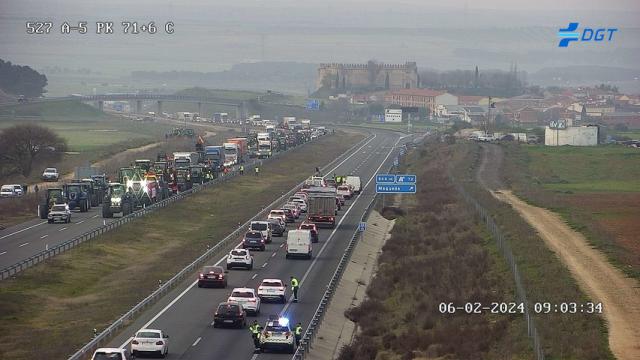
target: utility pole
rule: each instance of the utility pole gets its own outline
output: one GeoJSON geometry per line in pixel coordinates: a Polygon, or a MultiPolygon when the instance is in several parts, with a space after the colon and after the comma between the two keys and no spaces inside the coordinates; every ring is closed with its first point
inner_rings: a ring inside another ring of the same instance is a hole
{"type": "Polygon", "coordinates": [[[491,96],[489,96],[488,99],[488,111],[487,118],[485,122],[485,130],[484,128],[485,135],[488,135],[488,132],[490,124],[489,124],[491,120],[491,96]]]}

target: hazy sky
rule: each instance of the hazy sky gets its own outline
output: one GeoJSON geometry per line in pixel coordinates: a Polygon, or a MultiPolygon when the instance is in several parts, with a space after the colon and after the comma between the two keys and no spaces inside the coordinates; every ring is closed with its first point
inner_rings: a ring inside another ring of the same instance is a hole
{"type": "Polygon", "coordinates": [[[638,68],[637,57],[640,51],[640,0],[529,0],[525,1],[503,0],[267,0],[101,0],[0,0],[0,58],[42,69],[48,67],[88,68],[112,75],[126,75],[135,70],[174,70],[219,71],[241,62],[269,61],[326,62],[365,62],[371,58],[386,62],[417,61],[419,66],[444,69],[472,67],[477,64],[483,67],[508,69],[510,63],[517,61],[523,69],[532,71],[542,67],[574,64],[597,64],[638,68]],[[557,47],[557,29],[571,21],[577,21],[588,26],[621,28],[614,42],[606,44],[580,44],[564,50],[557,47]],[[167,21],[175,22],[175,34],[155,34],[123,35],[119,23],[126,20],[162,25],[167,21]],[[26,35],[25,21],[48,20],[55,24],[50,35],[26,35]],[[62,35],[58,26],[66,20],[72,24],[82,20],[89,21],[91,33],[62,35]],[[92,25],[97,20],[115,21],[117,34],[97,35],[92,25]],[[603,57],[602,52],[611,54],[610,59],[603,57]]]}

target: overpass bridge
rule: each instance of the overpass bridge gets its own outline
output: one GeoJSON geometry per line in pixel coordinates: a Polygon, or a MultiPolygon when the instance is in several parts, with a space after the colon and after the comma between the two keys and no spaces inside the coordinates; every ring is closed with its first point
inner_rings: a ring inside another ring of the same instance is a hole
{"type": "Polygon", "coordinates": [[[162,106],[164,102],[169,102],[196,103],[198,106],[198,113],[202,113],[202,104],[210,104],[221,105],[231,107],[236,110],[236,118],[241,119],[245,118],[247,106],[246,101],[234,101],[226,99],[211,97],[204,97],[184,95],[156,94],[133,94],[124,93],[120,94],[108,94],[86,95],[74,95],[63,98],[56,98],[62,100],[79,100],[85,102],[96,102],[100,110],[103,110],[104,101],[135,101],[136,105],[136,113],[142,113],[142,104],[146,101],[155,101],[158,115],[162,113],[162,106]]]}

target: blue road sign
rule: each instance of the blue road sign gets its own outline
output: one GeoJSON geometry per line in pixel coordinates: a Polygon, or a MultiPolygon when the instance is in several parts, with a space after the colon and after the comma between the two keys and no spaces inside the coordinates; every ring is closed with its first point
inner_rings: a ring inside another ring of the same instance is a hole
{"type": "Polygon", "coordinates": [[[416,184],[376,184],[376,193],[416,193],[416,184]]]}
{"type": "Polygon", "coordinates": [[[390,174],[377,174],[376,177],[376,183],[394,183],[395,181],[395,176],[390,174]]]}
{"type": "Polygon", "coordinates": [[[359,224],[358,231],[360,232],[364,232],[366,229],[366,223],[364,222],[360,222],[359,224]]]}
{"type": "Polygon", "coordinates": [[[395,183],[402,184],[415,184],[417,179],[416,180],[416,175],[396,175],[395,178],[395,183]]]}
{"type": "Polygon", "coordinates": [[[316,99],[311,99],[307,101],[307,109],[312,110],[319,110],[320,105],[320,101],[316,99]]]}

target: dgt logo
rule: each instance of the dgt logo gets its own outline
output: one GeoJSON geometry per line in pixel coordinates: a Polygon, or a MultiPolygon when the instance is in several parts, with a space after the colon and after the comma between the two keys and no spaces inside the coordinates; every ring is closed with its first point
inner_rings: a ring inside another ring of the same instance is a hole
{"type": "Polygon", "coordinates": [[[615,28],[602,28],[594,29],[585,27],[581,33],[575,31],[578,29],[579,23],[575,22],[571,22],[566,29],[561,29],[558,31],[558,35],[561,39],[559,43],[559,47],[567,47],[571,41],[594,41],[599,42],[605,40],[605,34],[608,33],[605,41],[612,41],[613,35],[619,29],[615,28]]]}

